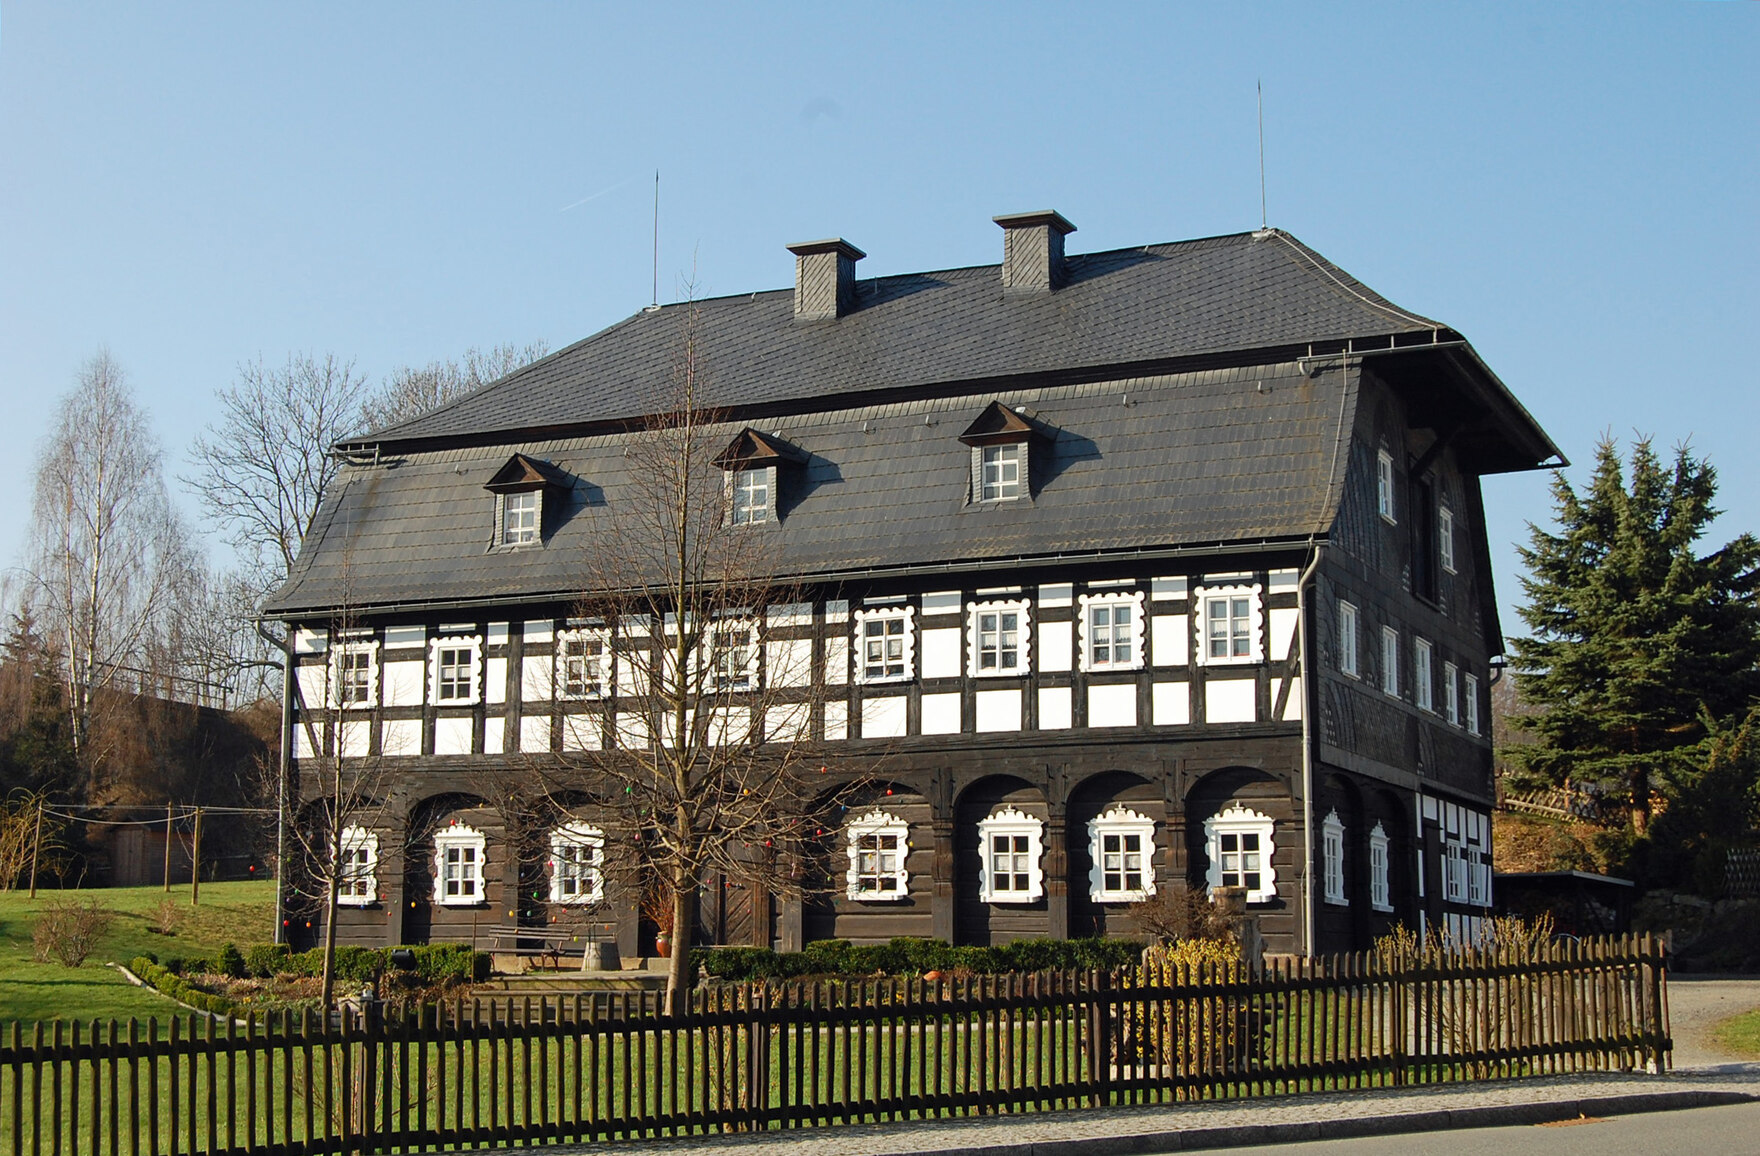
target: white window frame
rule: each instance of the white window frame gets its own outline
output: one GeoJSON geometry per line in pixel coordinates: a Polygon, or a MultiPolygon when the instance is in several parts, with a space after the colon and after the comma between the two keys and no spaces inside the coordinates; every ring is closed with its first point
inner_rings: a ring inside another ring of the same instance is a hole
{"type": "Polygon", "coordinates": [[[1433,644],[1428,640],[1414,636],[1413,644],[1414,654],[1414,703],[1419,709],[1435,714],[1434,687],[1434,667],[1433,644]]]}
{"type": "Polygon", "coordinates": [[[1479,701],[1479,678],[1475,675],[1467,672],[1463,679],[1463,690],[1465,725],[1469,733],[1476,736],[1481,735],[1481,723],[1479,701]]]}
{"type": "Polygon", "coordinates": [[[1155,824],[1154,820],[1122,804],[1114,804],[1087,823],[1090,861],[1090,898],[1096,902],[1137,902],[1155,894],[1154,865],[1155,843],[1155,824]],[[1128,859],[1122,858],[1134,854],[1123,845],[1123,841],[1132,838],[1138,839],[1136,871],[1132,872],[1128,859]],[[1105,846],[1107,838],[1116,838],[1122,844],[1117,852],[1109,852],[1105,846]],[[1133,888],[1124,885],[1132,873],[1138,875],[1141,886],[1133,888]],[[1117,870],[1109,870],[1111,854],[1121,855],[1117,870]],[[1107,887],[1108,875],[1119,876],[1117,887],[1107,887]]]}
{"type": "Polygon", "coordinates": [[[1440,564],[1443,571],[1451,575],[1456,573],[1456,566],[1454,542],[1454,519],[1451,509],[1445,505],[1438,505],[1438,551],[1440,564]]]}
{"type": "Polygon", "coordinates": [[[1444,690],[1444,714],[1448,723],[1457,727],[1461,725],[1458,679],[1458,668],[1455,663],[1444,661],[1443,666],[1444,690]]]}
{"type": "Polygon", "coordinates": [[[1467,904],[1474,906],[1488,906],[1485,882],[1485,873],[1481,850],[1477,845],[1469,843],[1466,848],[1467,904]]]}
{"type": "Polygon", "coordinates": [[[1442,851],[1444,901],[1455,903],[1465,903],[1468,887],[1466,878],[1467,872],[1466,851],[1465,842],[1457,837],[1444,840],[1442,851]]]}
{"type": "Polygon", "coordinates": [[[731,525],[761,525],[773,520],[775,480],[775,468],[767,466],[748,466],[728,470],[728,517],[731,525]],[[759,496],[761,490],[761,501],[756,500],[759,496]]]}
{"type": "Polygon", "coordinates": [[[486,905],[486,836],[480,831],[467,825],[454,823],[437,831],[434,836],[434,903],[451,908],[486,905]],[[458,872],[449,871],[448,851],[454,850],[475,852],[467,870],[461,857],[458,872]],[[457,892],[448,895],[448,884],[455,881],[461,885],[457,892]],[[467,894],[461,886],[468,881],[473,889],[467,894]]]}
{"type": "Polygon", "coordinates": [[[1331,809],[1322,822],[1322,855],[1323,895],[1325,903],[1338,906],[1348,906],[1348,898],[1345,885],[1345,846],[1344,839],[1345,827],[1336,809],[1331,809]]]}
{"type": "MultiPolygon", "coordinates": [[[[1249,872],[1243,859],[1237,872],[1245,885],[1245,875],[1257,873],[1260,879],[1258,888],[1248,887],[1248,903],[1268,903],[1277,897],[1274,858],[1274,821],[1267,815],[1236,804],[1207,819],[1204,824],[1206,853],[1208,859],[1207,886],[1211,892],[1224,885],[1223,855],[1224,851],[1223,836],[1257,836],[1256,852],[1260,858],[1257,872],[1249,872]]],[[[1238,844],[1234,854],[1246,854],[1244,846],[1238,844]]]]}
{"type": "Polygon", "coordinates": [[[1383,626],[1381,631],[1382,645],[1382,660],[1381,683],[1383,693],[1396,698],[1401,697],[1400,676],[1400,644],[1399,631],[1394,626],[1383,626]]]}
{"type": "Polygon", "coordinates": [[[1228,666],[1256,664],[1264,661],[1264,621],[1262,587],[1255,583],[1199,588],[1194,592],[1194,634],[1199,666],[1228,666]],[[1227,610],[1228,631],[1224,638],[1228,654],[1213,657],[1210,652],[1210,625],[1211,605],[1222,602],[1227,610]],[[1236,603],[1246,602],[1246,625],[1244,636],[1237,635],[1234,624],[1236,603]],[[1238,641],[1245,641],[1246,651],[1243,655],[1234,652],[1238,641]]]}
{"type": "Polygon", "coordinates": [[[990,503],[1018,500],[1025,493],[1026,485],[1027,448],[1024,442],[1007,442],[973,447],[976,460],[975,480],[978,486],[977,502],[990,503]],[[992,481],[992,466],[995,466],[995,479],[992,481]],[[1008,476],[1012,464],[1012,481],[1008,476]]]}
{"type": "Polygon", "coordinates": [[[498,546],[517,547],[539,544],[542,537],[543,494],[541,489],[505,492],[497,495],[495,541],[498,546]],[[525,516],[520,517],[518,526],[512,525],[515,512],[523,515],[528,512],[523,508],[528,497],[531,501],[529,527],[525,516]]]}
{"type": "Polygon", "coordinates": [[[854,640],[852,648],[853,680],[859,684],[869,685],[910,681],[914,676],[915,624],[914,620],[915,608],[911,606],[877,606],[858,610],[854,614],[854,640]],[[884,668],[893,664],[883,661],[881,675],[867,674],[866,651],[867,625],[871,622],[888,622],[897,621],[902,623],[902,671],[895,674],[884,673],[884,668]]]}
{"type": "Polygon", "coordinates": [[[876,807],[845,824],[848,865],[846,872],[846,897],[852,901],[889,903],[910,899],[907,860],[910,852],[909,825],[904,819],[876,807]],[[888,838],[894,840],[890,851],[878,842],[888,838]],[[866,839],[874,839],[878,845],[870,848],[863,845],[866,839]],[[886,857],[889,852],[892,856],[891,865],[887,866],[886,857]],[[871,881],[873,886],[864,886],[871,881]]]}
{"type": "Polygon", "coordinates": [[[574,906],[589,906],[599,903],[604,897],[604,860],[606,837],[602,829],[584,822],[572,821],[552,830],[550,834],[550,882],[549,901],[554,904],[574,906]],[[591,851],[585,860],[577,856],[582,850],[591,851]]]}
{"type": "Polygon", "coordinates": [[[1382,823],[1378,821],[1369,833],[1370,901],[1373,910],[1380,913],[1391,913],[1393,909],[1391,903],[1389,867],[1390,861],[1390,842],[1382,823]]]}
{"type": "Polygon", "coordinates": [[[1376,481],[1376,497],[1377,511],[1380,517],[1389,524],[1396,524],[1397,520],[1394,502],[1394,475],[1392,454],[1382,448],[1377,454],[1376,481]]]}
{"type": "Polygon", "coordinates": [[[377,874],[379,859],[379,840],[376,834],[358,825],[349,825],[340,832],[337,889],[337,902],[340,906],[359,907],[371,906],[379,901],[377,874]],[[353,859],[358,855],[360,859],[358,865],[353,859]]]}
{"type": "Polygon", "coordinates": [[[970,606],[968,617],[968,676],[975,678],[1020,677],[1030,674],[1030,601],[1023,599],[979,602],[970,606]],[[1002,627],[1003,615],[1016,614],[1015,644],[1013,648],[1013,665],[1004,666],[1003,661],[1009,652],[1001,645],[1007,633],[1002,627]],[[988,669],[982,667],[987,636],[996,638],[996,665],[988,669]],[[983,618],[994,615],[996,627],[988,632],[983,629],[983,618]]]}
{"type": "Polygon", "coordinates": [[[1144,592],[1139,589],[1082,594],[1077,599],[1079,612],[1078,627],[1080,651],[1080,668],[1085,672],[1119,671],[1141,669],[1144,663],[1144,644],[1148,626],[1144,613],[1144,592]],[[1093,611],[1102,608],[1109,610],[1107,628],[1114,640],[1108,644],[1109,659],[1099,662],[1095,661],[1093,651],[1094,638],[1093,611]],[[1130,638],[1123,644],[1127,649],[1126,661],[1117,661],[1116,623],[1110,620],[1119,606],[1131,609],[1130,638]]]}
{"type": "Polygon", "coordinates": [[[332,648],[329,660],[331,684],[330,692],[331,706],[342,710],[362,710],[373,709],[379,704],[381,663],[379,654],[380,644],[377,640],[341,641],[332,648]],[[349,688],[345,662],[360,656],[366,656],[364,696],[358,699],[346,698],[345,693],[349,688]]]}
{"type": "Polygon", "coordinates": [[[759,657],[762,647],[757,623],[754,619],[739,617],[723,617],[712,620],[706,628],[703,643],[706,653],[704,685],[709,693],[745,693],[759,689],[759,657]],[[744,663],[732,662],[723,670],[723,658],[738,658],[738,647],[723,646],[722,632],[745,632],[745,659],[744,663]]]}
{"type": "Polygon", "coordinates": [[[1025,904],[1037,902],[1044,896],[1043,849],[1043,821],[1011,806],[1003,806],[978,823],[980,860],[978,877],[980,902],[992,904],[1025,904]],[[1025,856],[1025,872],[1009,870],[1009,886],[1005,889],[996,889],[992,861],[992,840],[998,838],[1025,839],[1025,851],[1010,849],[1003,854],[1025,856]],[[1024,877],[1025,887],[1013,886],[1023,881],[1024,877]]]}
{"type": "Polygon", "coordinates": [[[480,635],[453,635],[434,638],[429,645],[429,700],[431,704],[441,707],[474,706],[481,700],[483,675],[483,641],[480,635]],[[468,694],[463,697],[441,698],[442,674],[441,656],[444,651],[466,650],[470,653],[468,694]]]}
{"type": "Polygon", "coordinates": [[[563,700],[578,701],[602,700],[610,697],[613,675],[613,652],[610,631],[602,627],[584,627],[560,630],[556,636],[554,682],[556,697],[563,700]],[[598,658],[598,677],[591,681],[587,676],[592,659],[586,654],[572,655],[568,652],[572,646],[584,646],[595,641],[601,646],[598,658]],[[580,689],[570,689],[575,680],[571,677],[570,664],[578,659],[581,668],[580,689]]]}
{"type": "Polygon", "coordinates": [[[1341,673],[1353,679],[1360,679],[1359,645],[1360,625],[1360,615],[1357,607],[1350,602],[1341,600],[1338,605],[1338,666],[1341,673]]]}

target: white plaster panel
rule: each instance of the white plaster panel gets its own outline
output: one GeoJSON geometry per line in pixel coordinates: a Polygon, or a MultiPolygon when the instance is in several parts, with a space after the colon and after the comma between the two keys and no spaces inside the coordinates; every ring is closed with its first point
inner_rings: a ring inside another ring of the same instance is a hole
{"type": "Polygon", "coordinates": [[[1073,603],[1073,584],[1066,583],[1062,584],[1046,584],[1038,587],[1038,599],[1040,607],[1070,607],[1073,603]]]}
{"type": "Polygon", "coordinates": [[[521,698],[527,702],[549,702],[553,696],[553,659],[549,656],[525,656],[522,661],[521,684],[521,698]]]}
{"type": "Polygon", "coordinates": [[[925,629],[921,633],[922,648],[921,653],[922,677],[926,679],[935,678],[958,677],[960,673],[961,637],[962,629],[954,628],[925,629]]]}
{"type": "Polygon", "coordinates": [[[812,645],[810,639],[793,639],[789,640],[774,640],[766,642],[766,659],[765,684],[771,686],[799,687],[809,685],[811,677],[812,645]]]}
{"type": "Polygon", "coordinates": [[[327,632],[320,630],[302,630],[295,631],[294,638],[294,649],[296,654],[321,654],[327,650],[327,632]]]}
{"type": "Polygon", "coordinates": [[[1188,592],[1188,578],[1183,576],[1153,578],[1151,582],[1151,598],[1155,601],[1171,600],[1185,598],[1188,592]]]}
{"type": "Polygon", "coordinates": [[[435,756],[450,755],[462,755],[472,753],[473,734],[473,720],[467,717],[437,719],[435,725],[435,756]]]}
{"type": "Polygon", "coordinates": [[[1270,629],[1271,657],[1273,661],[1283,661],[1289,657],[1299,618],[1299,611],[1294,608],[1271,608],[1268,613],[1270,629]]]}
{"type": "Polygon", "coordinates": [[[848,636],[838,635],[826,639],[825,648],[825,681],[827,685],[842,686],[847,684],[851,673],[850,642],[848,636]]]}
{"type": "Polygon", "coordinates": [[[1190,683],[1183,681],[1154,683],[1151,689],[1153,724],[1158,725],[1188,725],[1191,720],[1190,699],[1190,683]]]}
{"type": "Polygon", "coordinates": [[[509,641],[510,623],[506,622],[492,622],[487,624],[486,637],[488,645],[504,645],[509,641]]]}
{"type": "Polygon", "coordinates": [[[810,716],[810,704],[800,703],[769,707],[765,714],[765,741],[791,743],[803,740],[806,736],[806,729],[810,716]]]}
{"type": "Polygon", "coordinates": [[[602,749],[602,717],[595,713],[564,714],[561,718],[561,746],[564,751],[592,751],[602,749]]]}
{"type": "Polygon", "coordinates": [[[768,623],[773,626],[795,626],[810,625],[813,614],[813,607],[811,603],[792,603],[768,607],[767,612],[768,623]]]}
{"type": "MultiPolygon", "coordinates": [[[[1301,721],[1303,702],[1302,681],[1300,676],[1290,679],[1288,697],[1280,721],[1301,721]]],[[[1282,690],[1282,679],[1272,679],[1270,685],[1271,701],[1274,707],[1282,690]]]]}
{"type": "Polygon", "coordinates": [[[385,757],[405,757],[416,756],[421,753],[422,723],[416,719],[402,720],[389,720],[383,723],[381,737],[381,750],[385,757]]]}
{"type": "Polygon", "coordinates": [[[426,689],[425,662],[419,661],[390,661],[385,663],[383,669],[383,684],[386,705],[392,707],[422,706],[426,689]]]}
{"type": "Polygon", "coordinates": [[[505,718],[500,716],[485,718],[484,753],[502,753],[505,745],[505,718]]]}
{"type": "Polygon", "coordinates": [[[1294,568],[1271,570],[1268,576],[1269,589],[1274,592],[1294,592],[1298,584],[1300,571],[1294,568]]]}
{"type": "Polygon", "coordinates": [[[639,714],[630,712],[618,712],[614,718],[615,734],[618,746],[626,749],[643,750],[649,749],[652,744],[652,737],[646,718],[639,714]]]}
{"type": "Polygon", "coordinates": [[[320,708],[325,706],[328,693],[328,667],[322,663],[308,664],[297,667],[297,679],[302,703],[309,708],[320,708]]]}
{"type": "Polygon", "coordinates": [[[925,593],[922,598],[922,610],[924,615],[958,613],[962,604],[962,594],[958,591],[925,593]]]}
{"type": "Polygon", "coordinates": [[[522,631],[524,639],[527,643],[539,643],[552,641],[554,636],[554,620],[545,620],[529,620],[524,622],[522,631]]]}
{"type": "Polygon", "coordinates": [[[341,723],[337,733],[338,749],[333,753],[338,757],[346,759],[355,759],[367,757],[371,752],[372,724],[367,720],[349,720],[341,723]]]}
{"type": "Polygon", "coordinates": [[[1066,729],[1072,727],[1072,708],[1070,687],[1054,687],[1038,689],[1038,727],[1043,730],[1066,729]]]}
{"type": "Polygon", "coordinates": [[[905,697],[896,695],[864,699],[861,722],[861,738],[903,737],[906,733],[907,714],[905,697]]]}
{"type": "MultiPolygon", "coordinates": [[[[506,702],[506,689],[508,666],[508,659],[504,657],[491,657],[486,660],[484,695],[487,704],[500,704],[506,702]]],[[[497,750],[499,747],[489,746],[488,750],[497,750]]]]}
{"type": "Polygon", "coordinates": [[[312,744],[312,731],[303,724],[296,724],[294,728],[294,758],[299,759],[306,759],[314,757],[316,753],[312,744]]]}
{"type": "Polygon", "coordinates": [[[1136,726],[1137,688],[1134,684],[1092,686],[1088,687],[1088,727],[1095,728],[1136,726]]]}
{"type": "Polygon", "coordinates": [[[525,753],[548,753],[551,749],[551,728],[549,716],[523,716],[520,722],[519,749],[525,753]]]}
{"type": "Polygon", "coordinates": [[[1039,648],[1038,667],[1041,671],[1050,672],[1070,671],[1073,662],[1072,641],[1073,622],[1042,622],[1037,624],[1036,631],[1039,648]]]}
{"type": "Polygon", "coordinates": [[[707,722],[706,737],[710,745],[741,745],[749,740],[752,727],[752,714],[750,709],[745,707],[718,707],[713,710],[707,722]]]}
{"type": "Polygon", "coordinates": [[[823,709],[823,727],[825,740],[829,741],[844,740],[847,736],[848,704],[842,700],[825,702],[823,709]]]}
{"type": "Polygon", "coordinates": [[[1205,721],[1209,723],[1239,723],[1256,721],[1256,680],[1252,679],[1209,680],[1205,685],[1205,721]]]}
{"type": "Polygon", "coordinates": [[[936,694],[923,694],[921,706],[921,733],[926,735],[935,734],[958,734],[961,729],[961,695],[957,692],[936,694]]]}
{"type": "Polygon", "coordinates": [[[426,647],[426,629],[421,626],[405,626],[403,627],[388,627],[385,631],[384,646],[388,649],[406,647],[426,647]]]}
{"type": "Polygon", "coordinates": [[[1153,666],[1187,666],[1189,659],[1189,631],[1187,615],[1156,615],[1151,618],[1151,641],[1153,666]]]}
{"type": "Polygon", "coordinates": [[[825,604],[825,621],[830,622],[842,622],[848,620],[848,600],[828,600],[825,604]]]}
{"type": "Polygon", "coordinates": [[[981,732],[996,732],[1019,731],[1022,727],[1022,695],[1019,689],[977,691],[975,698],[975,730],[981,732]]]}

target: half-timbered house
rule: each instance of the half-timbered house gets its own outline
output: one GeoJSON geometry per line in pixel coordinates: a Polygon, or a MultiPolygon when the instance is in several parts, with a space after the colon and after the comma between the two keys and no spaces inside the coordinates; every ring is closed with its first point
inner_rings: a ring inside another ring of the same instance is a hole
{"type": "MultiPolygon", "coordinates": [[[[795,245],[796,286],[691,303],[710,402],[726,422],[729,516],[776,541],[777,566],[814,593],[790,615],[759,626],[770,644],[801,647],[823,692],[808,725],[844,774],[863,775],[866,755],[884,751],[883,774],[843,815],[848,885],[796,899],[718,887],[705,906],[705,938],[792,948],[812,939],[934,935],[962,943],[1128,931],[1129,904],[1169,885],[1243,885],[1273,951],[1359,948],[1394,923],[1470,930],[1491,905],[1489,688],[1502,650],[1479,478],[1558,463],[1556,447],[1458,332],[1393,304],[1280,229],[1067,256],[1068,220],[1045,212],[1003,216],[1001,264],[860,280],[861,251],[840,239],[795,245]]],[[[347,456],[289,581],[267,607],[293,634],[285,746],[292,776],[331,742],[387,768],[389,806],[339,835],[355,872],[338,916],[343,941],[380,944],[480,937],[483,926],[599,912],[631,955],[639,949],[636,906],[603,886],[604,834],[588,814],[522,841],[504,807],[535,754],[564,759],[585,741],[565,721],[617,694],[597,663],[603,640],[570,625],[601,511],[621,500],[627,438],[677,359],[675,308],[648,308],[440,410],[338,447],[347,456]]]]}

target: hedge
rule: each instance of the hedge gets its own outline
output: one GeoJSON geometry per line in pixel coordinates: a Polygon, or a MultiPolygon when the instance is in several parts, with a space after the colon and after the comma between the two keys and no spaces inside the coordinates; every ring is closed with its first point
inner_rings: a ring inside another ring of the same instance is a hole
{"type": "Polygon", "coordinates": [[[146,955],[131,960],[130,969],[147,985],[184,1004],[205,1012],[230,1016],[235,1012],[235,1006],[231,1001],[197,989],[162,965],[155,963],[146,955]]]}
{"type": "Polygon", "coordinates": [[[1136,964],[1144,945],[1134,941],[1097,938],[1024,940],[996,947],[957,947],[936,939],[897,937],[885,944],[857,946],[843,940],[816,941],[797,953],[778,953],[768,948],[750,947],[694,948],[691,960],[704,975],[727,981],[782,979],[811,975],[918,975],[933,971],[963,971],[981,973],[1028,972],[1063,969],[1111,969],[1136,964]]]}

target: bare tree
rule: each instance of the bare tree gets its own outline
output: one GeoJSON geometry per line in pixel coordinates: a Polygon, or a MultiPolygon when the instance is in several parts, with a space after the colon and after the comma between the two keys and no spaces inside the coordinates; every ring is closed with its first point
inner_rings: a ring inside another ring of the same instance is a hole
{"type": "Polygon", "coordinates": [[[39,616],[56,641],[63,665],[72,742],[82,764],[90,769],[98,754],[89,749],[93,709],[100,695],[131,671],[145,670],[152,647],[165,639],[179,592],[186,589],[196,563],[183,527],[170,505],[162,474],[162,452],[119,366],[103,351],[82,368],[74,389],[61,400],[53,432],[39,449],[30,537],[39,616]]]}
{"type": "Polygon", "coordinates": [[[565,715],[565,727],[590,728],[592,734],[572,734],[544,775],[558,810],[571,799],[590,799],[618,828],[612,845],[627,849],[659,895],[649,908],[670,913],[669,1005],[675,1009],[689,982],[689,945],[697,921],[699,886],[715,873],[785,892],[799,883],[789,866],[801,836],[825,801],[817,774],[821,752],[811,736],[814,701],[824,682],[813,677],[811,641],[791,637],[787,625],[813,620],[804,589],[775,576],[781,528],[733,514],[720,456],[738,430],[698,402],[703,393],[692,308],[684,310],[680,360],[670,401],[626,441],[624,496],[599,513],[575,629],[559,642],[558,697],[600,700],[604,712],[565,715]]]}
{"type": "Polygon", "coordinates": [[[361,408],[363,430],[380,429],[397,424],[439,407],[497,380],[546,354],[548,345],[539,339],[522,346],[507,343],[484,349],[470,348],[457,360],[436,361],[422,367],[406,366],[392,373],[361,408]]]}

